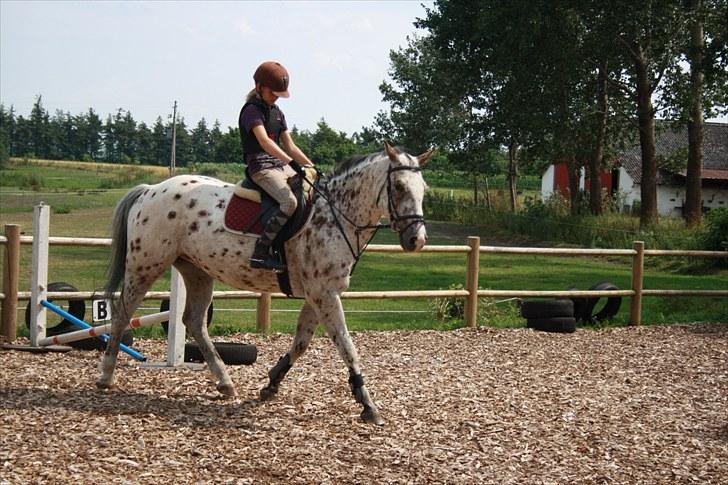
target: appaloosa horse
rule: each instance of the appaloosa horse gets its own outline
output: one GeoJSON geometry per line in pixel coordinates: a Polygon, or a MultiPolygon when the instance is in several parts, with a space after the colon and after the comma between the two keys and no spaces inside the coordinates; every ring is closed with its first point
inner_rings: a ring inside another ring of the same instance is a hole
{"type": "MultiPolygon", "coordinates": [[[[186,175],[171,178],[156,185],[140,185],[130,190],[117,205],[113,218],[113,240],[107,292],[116,291],[123,281],[121,297],[114,305],[111,339],[101,363],[102,376],[96,382],[100,388],[111,388],[122,332],[153,282],[172,265],[182,274],[187,292],[183,322],[198,344],[220,392],[232,396],[235,392],[230,376],[210,340],[204,320],[211,298],[215,279],[237,288],[263,292],[279,292],[276,274],[271,271],[251,269],[248,262],[255,243],[254,237],[228,233],[223,226],[224,211],[233,191],[233,186],[208,177],[186,175]]],[[[358,355],[347,329],[340,296],[349,286],[351,271],[384,214],[389,214],[391,228],[399,233],[401,246],[408,251],[421,250],[427,239],[422,208],[426,186],[419,169],[431,155],[431,150],[415,158],[386,144],[384,152],[350,160],[336,168],[329,181],[314,202],[312,218],[300,233],[285,244],[292,294],[305,300],[291,348],[269,372],[270,383],[259,393],[262,400],[274,396],[282,379],[293,364],[306,350],[318,324],[322,322],[350,371],[349,381],[355,400],[363,406],[362,420],[381,425],[382,419],[364,384],[358,355]]]]}

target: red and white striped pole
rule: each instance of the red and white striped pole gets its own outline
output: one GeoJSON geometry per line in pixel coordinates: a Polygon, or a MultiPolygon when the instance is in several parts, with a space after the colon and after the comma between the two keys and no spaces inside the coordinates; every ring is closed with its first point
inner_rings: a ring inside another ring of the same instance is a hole
{"type": "MultiPolygon", "coordinates": [[[[39,346],[55,345],[59,345],[71,342],[99,336],[110,332],[112,324],[110,323],[89,329],[85,329],[44,338],[38,341],[39,346]]],[[[159,323],[163,321],[169,320],[169,310],[132,319],[126,329],[131,329],[149,326],[159,323]]]]}

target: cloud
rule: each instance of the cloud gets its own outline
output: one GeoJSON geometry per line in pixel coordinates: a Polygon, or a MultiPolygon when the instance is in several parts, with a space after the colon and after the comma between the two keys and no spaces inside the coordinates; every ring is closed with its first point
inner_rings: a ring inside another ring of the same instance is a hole
{"type": "Polygon", "coordinates": [[[359,32],[366,33],[373,32],[374,28],[369,18],[365,17],[361,17],[354,25],[355,30],[359,32]]]}
{"type": "Polygon", "coordinates": [[[246,19],[242,19],[238,24],[238,30],[245,36],[251,36],[257,34],[255,30],[251,25],[246,19]]]}

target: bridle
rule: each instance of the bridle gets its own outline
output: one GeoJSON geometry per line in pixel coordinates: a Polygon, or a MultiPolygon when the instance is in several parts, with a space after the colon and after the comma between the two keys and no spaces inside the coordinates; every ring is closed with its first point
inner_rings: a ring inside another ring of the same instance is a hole
{"type": "MultiPolygon", "coordinates": [[[[416,214],[399,215],[397,211],[392,194],[392,185],[391,174],[398,171],[404,171],[421,172],[420,166],[404,166],[392,167],[388,167],[386,185],[388,201],[389,218],[390,224],[386,225],[378,224],[376,228],[390,227],[397,232],[400,233],[408,229],[412,226],[420,223],[425,225],[424,215],[416,214]],[[397,230],[397,224],[401,221],[412,221],[403,228],[397,230]]],[[[377,204],[379,204],[385,186],[383,185],[379,192],[377,199],[377,204]]]]}
{"type": "Polygon", "coordinates": [[[363,253],[379,229],[390,228],[400,234],[414,225],[420,224],[425,225],[424,214],[411,214],[399,215],[392,196],[392,173],[400,171],[422,172],[420,166],[401,166],[393,167],[390,162],[387,172],[387,179],[380,189],[377,198],[378,205],[386,187],[388,202],[389,224],[360,225],[352,220],[338,208],[333,203],[330,199],[330,193],[325,185],[322,191],[318,186],[318,182],[322,180],[322,175],[320,171],[316,184],[312,184],[308,179],[304,177],[305,181],[311,185],[316,193],[324,199],[329,205],[337,227],[341,233],[355,261],[350,272],[351,276],[363,253]],[[347,235],[338,217],[337,213],[350,225],[355,228],[356,242],[356,250],[347,235]],[[362,246],[360,236],[364,231],[374,229],[373,233],[362,246]],[[400,221],[411,221],[402,228],[396,227],[400,221]]]}

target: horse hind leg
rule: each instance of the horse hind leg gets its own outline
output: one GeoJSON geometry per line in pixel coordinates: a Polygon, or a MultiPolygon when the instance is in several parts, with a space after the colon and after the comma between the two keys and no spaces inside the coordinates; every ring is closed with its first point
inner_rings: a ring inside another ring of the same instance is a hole
{"type": "Polygon", "coordinates": [[[304,354],[308,347],[314,334],[315,329],[318,323],[315,313],[310,305],[306,303],[299,314],[296,333],[290,351],[280,358],[278,362],[269,372],[269,384],[259,392],[261,400],[269,400],[277,394],[279,385],[294,363],[304,354]]]}
{"type": "Polygon", "coordinates": [[[154,275],[140,275],[126,274],[122,291],[121,297],[112,304],[112,325],[110,333],[110,338],[100,364],[101,375],[96,382],[96,386],[102,389],[112,388],[114,384],[114,371],[116,366],[121,338],[123,332],[129,324],[130,319],[143,300],[146,292],[161,273],[154,275]]]}
{"type": "Polygon", "coordinates": [[[187,329],[198,344],[205,361],[216,381],[216,389],[222,394],[228,396],[235,396],[236,394],[232,381],[224,364],[213,344],[208,334],[206,322],[207,310],[212,299],[213,286],[214,280],[200,269],[185,260],[179,260],[174,264],[184,279],[187,293],[186,297],[185,308],[182,319],[187,329]]]}

